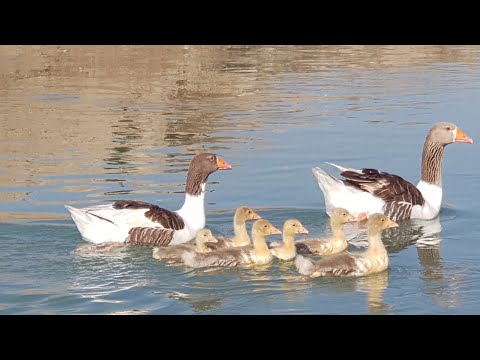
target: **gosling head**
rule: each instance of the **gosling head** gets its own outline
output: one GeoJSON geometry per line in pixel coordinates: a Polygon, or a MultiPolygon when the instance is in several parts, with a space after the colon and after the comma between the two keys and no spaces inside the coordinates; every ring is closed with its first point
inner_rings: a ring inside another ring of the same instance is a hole
{"type": "Polygon", "coordinates": [[[241,206],[236,210],[235,214],[235,218],[237,222],[244,223],[249,220],[254,220],[261,219],[261,216],[257,214],[254,210],[249,207],[245,206],[241,206]]]}
{"type": "Polygon", "coordinates": [[[196,236],[196,241],[197,245],[202,245],[209,242],[213,243],[217,243],[218,241],[213,235],[211,231],[208,229],[204,228],[204,229],[199,230],[196,236]]]}
{"type": "Polygon", "coordinates": [[[286,235],[305,234],[309,234],[308,230],[304,228],[304,227],[299,220],[295,219],[289,219],[285,221],[283,228],[283,233],[286,235]]]}
{"type": "Polygon", "coordinates": [[[388,228],[396,227],[400,226],[395,222],[393,221],[385,215],[378,213],[371,215],[368,219],[368,229],[369,231],[373,231],[380,232],[388,228]]]}
{"type": "Polygon", "coordinates": [[[337,208],[335,209],[334,209],[331,215],[331,217],[332,221],[339,224],[343,224],[356,221],[355,217],[351,214],[350,215],[349,211],[343,208],[337,208]]]}
{"type": "Polygon", "coordinates": [[[277,234],[282,234],[282,232],[271,224],[268,220],[264,219],[260,219],[255,221],[252,227],[252,231],[260,234],[265,236],[277,234]]]}

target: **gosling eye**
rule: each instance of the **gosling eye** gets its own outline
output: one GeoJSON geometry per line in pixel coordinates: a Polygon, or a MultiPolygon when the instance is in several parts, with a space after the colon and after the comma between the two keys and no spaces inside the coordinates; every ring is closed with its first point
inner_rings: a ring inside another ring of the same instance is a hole
{"type": "Polygon", "coordinates": [[[214,161],[214,156],[209,156],[208,159],[210,161],[214,161]]]}
{"type": "Polygon", "coordinates": [[[343,213],[343,216],[346,216],[346,213],[343,213]]]}
{"type": "Polygon", "coordinates": [[[295,227],[297,226],[294,222],[294,224],[291,225],[295,227]]]}
{"type": "Polygon", "coordinates": [[[250,210],[248,210],[248,212],[250,215],[252,211],[250,210]]]}
{"type": "Polygon", "coordinates": [[[382,218],[382,220],[380,221],[384,222],[386,220],[382,218]]]}

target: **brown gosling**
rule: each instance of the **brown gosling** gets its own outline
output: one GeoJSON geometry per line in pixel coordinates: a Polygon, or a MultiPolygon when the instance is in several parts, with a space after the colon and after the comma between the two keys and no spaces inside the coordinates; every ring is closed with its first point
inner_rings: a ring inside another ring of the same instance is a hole
{"type": "Polygon", "coordinates": [[[194,252],[203,253],[211,251],[206,244],[216,243],[217,239],[213,236],[211,231],[205,228],[200,230],[199,230],[195,238],[195,243],[181,244],[167,246],[153,247],[153,258],[160,260],[180,260],[182,253],[189,250],[194,252]]]}
{"type": "Polygon", "coordinates": [[[309,259],[300,255],[296,257],[295,264],[300,274],[313,277],[328,276],[345,277],[366,275],[383,271],[388,268],[389,262],[389,258],[386,250],[381,238],[381,234],[384,229],[395,227],[399,225],[383,214],[377,213],[370,216],[368,220],[368,240],[369,246],[367,250],[363,252],[351,253],[348,252],[337,254],[317,260],[309,259]]]}

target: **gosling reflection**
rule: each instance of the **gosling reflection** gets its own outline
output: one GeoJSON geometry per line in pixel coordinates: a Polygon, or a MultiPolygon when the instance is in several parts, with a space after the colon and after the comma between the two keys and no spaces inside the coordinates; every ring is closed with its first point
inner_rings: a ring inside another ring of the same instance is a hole
{"type": "Polygon", "coordinates": [[[357,278],[356,285],[356,290],[362,292],[367,292],[367,309],[370,314],[384,313],[394,308],[393,306],[388,304],[384,303],[383,299],[383,295],[385,290],[388,286],[389,275],[389,271],[384,271],[382,272],[363,277],[357,278]]]}
{"type": "Polygon", "coordinates": [[[222,299],[213,297],[206,297],[201,295],[188,294],[174,291],[167,294],[168,297],[173,299],[178,300],[184,303],[196,313],[198,313],[217,309],[224,305],[224,301],[222,299]]]}

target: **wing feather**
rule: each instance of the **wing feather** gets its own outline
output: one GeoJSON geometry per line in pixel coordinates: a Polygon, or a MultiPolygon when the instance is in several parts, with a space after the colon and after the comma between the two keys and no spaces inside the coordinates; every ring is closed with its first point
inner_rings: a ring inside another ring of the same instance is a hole
{"type": "Polygon", "coordinates": [[[419,189],[409,182],[401,177],[397,175],[381,172],[375,169],[369,169],[365,168],[360,171],[354,170],[344,171],[340,174],[344,177],[343,182],[347,185],[363,191],[368,192],[377,197],[383,200],[385,204],[382,210],[384,214],[390,217],[394,220],[410,218],[412,207],[416,205],[424,205],[425,201],[419,189]]]}

